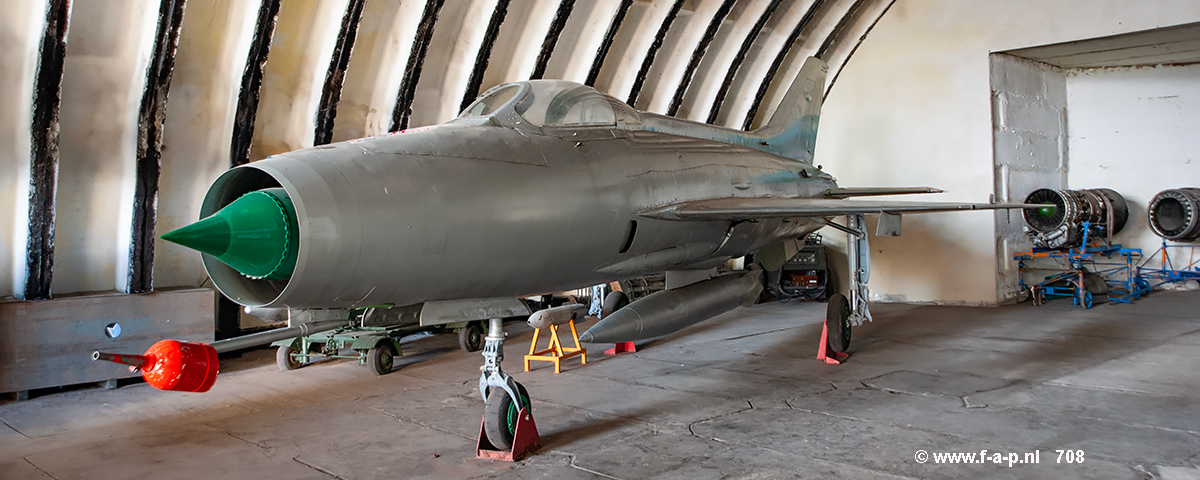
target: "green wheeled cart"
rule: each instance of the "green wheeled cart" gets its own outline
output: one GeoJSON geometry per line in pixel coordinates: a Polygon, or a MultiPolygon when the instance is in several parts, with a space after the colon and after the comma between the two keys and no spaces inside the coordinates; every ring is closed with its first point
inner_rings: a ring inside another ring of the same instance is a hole
{"type": "Polygon", "coordinates": [[[461,322],[433,327],[421,327],[416,315],[406,309],[383,307],[371,307],[353,311],[345,327],[302,337],[282,340],[272,343],[277,349],[277,364],[282,371],[294,370],[316,359],[325,358],[340,358],[357,359],[360,365],[369,365],[375,374],[384,375],[391,372],[395,357],[402,354],[399,338],[423,331],[451,331],[458,334],[460,348],[469,352],[478,351],[482,346],[484,332],[480,321],[461,322]],[[345,349],[354,350],[354,354],[340,354],[345,349]]]}

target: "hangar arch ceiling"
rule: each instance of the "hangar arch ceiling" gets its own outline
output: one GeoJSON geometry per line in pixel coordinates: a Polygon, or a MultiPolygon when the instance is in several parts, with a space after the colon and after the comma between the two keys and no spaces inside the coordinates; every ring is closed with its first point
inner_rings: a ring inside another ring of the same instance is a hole
{"type": "Polygon", "coordinates": [[[157,4],[136,0],[18,0],[6,9],[16,14],[0,24],[0,41],[8,59],[0,69],[5,96],[3,132],[14,140],[0,148],[0,160],[14,188],[5,188],[5,203],[15,206],[0,216],[0,232],[4,232],[0,295],[33,298],[91,290],[146,291],[155,286],[201,285],[205,276],[197,258],[155,247],[154,231],[166,231],[191,222],[208,182],[227,167],[302,147],[444,122],[478,93],[498,84],[532,78],[560,78],[590,84],[641,109],[736,128],[752,128],[770,116],[807,55],[818,56],[831,64],[826,93],[861,41],[895,0],[310,0],[302,2],[275,0],[162,0],[157,4]],[[86,257],[55,260],[55,212],[82,217],[97,205],[106,207],[105,229],[59,228],[57,242],[86,257]],[[69,152],[89,152],[91,158],[81,165],[69,152]],[[88,115],[77,115],[82,97],[89,98],[88,115]],[[104,170],[106,178],[89,177],[87,168],[104,170]],[[119,43],[96,35],[119,31],[119,43]],[[50,136],[29,136],[29,125],[50,136]],[[92,51],[96,45],[109,45],[100,57],[92,51]],[[72,67],[99,61],[100,69],[72,67]],[[100,127],[111,134],[89,135],[100,127]]]}

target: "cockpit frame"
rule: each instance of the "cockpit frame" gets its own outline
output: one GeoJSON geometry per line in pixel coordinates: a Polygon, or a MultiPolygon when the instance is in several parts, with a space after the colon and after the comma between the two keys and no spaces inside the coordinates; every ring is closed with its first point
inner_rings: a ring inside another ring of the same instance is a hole
{"type": "Polygon", "coordinates": [[[532,80],[500,85],[488,90],[462,112],[458,118],[489,117],[504,126],[518,127],[521,122],[512,120],[519,118],[526,125],[548,130],[592,128],[624,128],[628,125],[641,123],[640,115],[636,110],[610,96],[584,85],[564,80],[532,80]]]}

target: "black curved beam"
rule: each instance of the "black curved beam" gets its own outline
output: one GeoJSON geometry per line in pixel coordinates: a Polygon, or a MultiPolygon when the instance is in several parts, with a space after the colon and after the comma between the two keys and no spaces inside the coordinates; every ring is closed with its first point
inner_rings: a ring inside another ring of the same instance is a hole
{"type": "Polygon", "coordinates": [[[594,86],[607,55],[623,22],[627,15],[628,11],[632,7],[633,0],[622,0],[617,10],[594,59],[591,68],[584,83],[589,86],[594,86]]]}
{"type": "MultiPolygon", "coordinates": [[[[230,168],[249,163],[258,105],[260,98],[262,81],[282,0],[263,0],[258,11],[255,30],[247,57],[240,87],[233,128],[230,153],[230,168]]],[[[219,340],[235,337],[241,333],[240,322],[241,306],[222,295],[219,295],[214,328],[214,339],[219,340]]]]}
{"type": "Polygon", "coordinates": [[[679,85],[676,90],[667,114],[674,117],[680,108],[687,90],[689,88],[696,71],[708,48],[715,36],[720,26],[729,13],[736,0],[724,0],[722,4],[710,22],[704,34],[695,48],[679,85]]]}
{"type": "Polygon", "coordinates": [[[464,110],[478,97],[482,82],[488,66],[492,50],[499,33],[500,27],[506,16],[510,0],[498,0],[488,25],[483,41],[477,54],[474,69],[470,78],[460,106],[460,111],[464,110]]]}
{"type": "Polygon", "coordinates": [[[856,0],[849,10],[842,17],[839,22],[827,37],[817,52],[816,57],[825,60],[827,54],[841,37],[846,27],[853,19],[857,18],[863,4],[865,0],[856,0]]]}
{"type": "Polygon", "coordinates": [[[38,65],[33,94],[33,112],[31,126],[31,157],[30,162],[29,223],[26,256],[26,273],[23,300],[50,299],[51,292],[55,231],[56,199],[59,153],[59,116],[68,32],[71,12],[71,0],[51,0],[47,8],[45,29],[41,40],[38,65]]]}
{"type": "Polygon", "coordinates": [[[129,273],[126,286],[128,293],[144,293],[153,290],[154,239],[156,226],[156,209],[160,172],[164,121],[180,31],[184,15],[186,0],[161,0],[154,50],[150,61],[139,113],[136,173],[132,219],[129,267],[129,273]]]}
{"type": "Polygon", "coordinates": [[[815,0],[803,17],[785,41],[783,46],[775,58],[764,76],[742,126],[742,130],[750,130],[758,110],[774,78],[782,64],[803,31],[810,23],[824,3],[824,0],[815,0]]]}
{"type": "Polygon", "coordinates": [[[253,135],[263,76],[282,0],[263,0],[258,13],[255,32],[249,50],[243,74],[233,128],[230,155],[230,166],[234,167],[249,163],[253,135]]]}
{"type": "Polygon", "coordinates": [[[767,22],[777,10],[783,0],[772,0],[760,16],[741,45],[732,62],[718,91],[706,122],[711,124],[715,122],[724,100],[728,94],[731,85],[747,55],[767,22]]]}
{"type": "Polygon", "coordinates": [[[389,131],[393,132],[406,129],[411,115],[411,107],[429,44],[431,43],[439,14],[445,0],[427,0],[420,23],[417,30],[408,60],[405,72],[397,97],[397,102],[393,111],[392,125],[389,131]]]}
{"type": "Polygon", "coordinates": [[[342,90],[345,75],[353,49],[366,0],[349,0],[343,18],[340,31],[332,54],[316,116],[314,136],[314,145],[323,145],[332,142],[333,129],[342,90]]]}
{"type": "Polygon", "coordinates": [[[631,106],[634,106],[639,96],[647,75],[655,60],[657,53],[661,47],[670,28],[678,14],[685,0],[676,0],[668,13],[662,22],[653,42],[650,47],[637,74],[626,103],[631,106]]]}
{"type": "Polygon", "coordinates": [[[529,79],[542,79],[551,56],[557,44],[558,40],[573,9],[576,0],[562,0],[543,42],[534,70],[529,79]]]}

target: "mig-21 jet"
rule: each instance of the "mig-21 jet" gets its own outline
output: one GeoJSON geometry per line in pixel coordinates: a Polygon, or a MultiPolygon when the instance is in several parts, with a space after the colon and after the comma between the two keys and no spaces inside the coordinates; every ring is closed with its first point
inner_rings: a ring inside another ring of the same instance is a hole
{"type": "Polygon", "coordinates": [[[528,393],[502,370],[504,336],[502,318],[531,314],[521,296],[579,288],[666,271],[667,289],[622,306],[614,299],[600,321],[580,336],[585,342],[617,343],[659,337],[754,301],[763,287],[762,270],[775,271],[796,251],[797,240],[827,225],[848,233],[850,277],[846,290],[830,297],[827,322],[833,350],[845,351],[852,326],[869,319],[865,282],[869,271],[863,215],[879,213],[881,234],[899,234],[901,213],[1025,207],[1017,205],[846,200],[850,197],[940,192],[932,188],[844,188],[812,161],[827,65],[809,57],[767,125],[752,131],[741,131],[639,111],[595,89],[569,81],[533,80],[496,86],[446,124],[297,150],[231,169],[217,179],[206,194],[198,222],[163,235],[163,239],[200,251],[208,274],[221,293],[241,305],[259,309],[286,309],[290,327],[214,343],[220,352],[340,327],[352,310],[372,305],[382,315],[417,317],[423,326],[489,319],[479,389],[486,402],[484,429],[492,445],[506,449],[512,441],[515,411],[529,405],[528,393]],[[761,268],[716,273],[716,267],[752,253],[761,268]]]}

